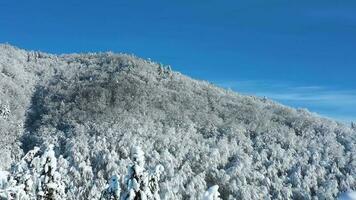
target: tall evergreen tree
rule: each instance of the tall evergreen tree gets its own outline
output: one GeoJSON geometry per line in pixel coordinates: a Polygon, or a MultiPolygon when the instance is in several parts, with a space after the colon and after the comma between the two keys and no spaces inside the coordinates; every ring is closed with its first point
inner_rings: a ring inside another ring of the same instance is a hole
{"type": "Polygon", "coordinates": [[[144,167],[145,161],[144,153],[140,147],[136,146],[131,149],[131,159],[133,163],[132,165],[128,167],[128,173],[125,178],[126,188],[127,190],[124,199],[127,200],[159,200],[160,198],[159,193],[158,195],[159,189],[159,182],[160,176],[163,171],[163,166],[159,165],[151,172],[147,172],[144,167]]]}
{"type": "Polygon", "coordinates": [[[119,200],[120,198],[120,186],[119,179],[118,175],[113,175],[110,180],[108,188],[105,190],[104,191],[100,199],[103,200],[119,200]]]}

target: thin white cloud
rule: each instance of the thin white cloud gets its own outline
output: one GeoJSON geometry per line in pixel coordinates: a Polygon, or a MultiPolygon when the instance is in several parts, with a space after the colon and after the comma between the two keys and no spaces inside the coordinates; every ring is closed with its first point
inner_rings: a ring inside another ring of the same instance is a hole
{"type": "Polygon", "coordinates": [[[333,91],[329,90],[331,91],[325,91],[303,92],[304,91],[297,92],[293,91],[289,92],[290,91],[278,92],[279,91],[273,92],[257,92],[256,95],[260,96],[264,96],[279,100],[298,101],[304,101],[327,105],[339,105],[341,104],[351,106],[356,106],[356,94],[350,94],[342,92],[337,91],[333,91]]]}
{"type": "Polygon", "coordinates": [[[344,122],[356,121],[356,90],[345,90],[333,89],[321,86],[297,86],[290,83],[280,83],[269,81],[263,81],[259,80],[257,81],[233,81],[215,82],[220,86],[234,90],[241,93],[266,97],[294,107],[302,107],[307,108],[313,112],[316,112],[327,117],[331,117],[344,122]]]}

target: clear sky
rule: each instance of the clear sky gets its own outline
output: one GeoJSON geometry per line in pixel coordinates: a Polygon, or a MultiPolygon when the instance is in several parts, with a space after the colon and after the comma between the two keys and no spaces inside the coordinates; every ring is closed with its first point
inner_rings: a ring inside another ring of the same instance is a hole
{"type": "Polygon", "coordinates": [[[265,96],[295,107],[305,107],[314,112],[344,121],[356,120],[356,0],[350,0],[248,0],[244,1],[210,0],[149,0],[129,0],[125,1],[115,0],[86,1],[66,0],[49,1],[39,0],[0,0],[0,43],[8,42],[21,48],[57,53],[100,51],[126,52],[171,65],[173,69],[198,79],[203,79],[242,93],[265,96]]]}

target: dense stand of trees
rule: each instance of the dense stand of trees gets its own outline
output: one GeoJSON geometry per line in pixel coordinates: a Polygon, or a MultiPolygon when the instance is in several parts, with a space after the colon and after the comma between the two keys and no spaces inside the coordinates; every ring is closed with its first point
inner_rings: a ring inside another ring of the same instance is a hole
{"type": "MultiPolygon", "coordinates": [[[[304,109],[293,109],[264,98],[245,96],[216,87],[206,82],[197,81],[173,71],[163,65],[141,59],[131,55],[106,53],[90,54],[53,55],[44,53],[24,51],[7,45],[0,45],[0,143],[0,170],[8,171],[36,146],[46,147],[54,143],[54,151],[58,156],[56,169],[62,175],[63,185],[67,186],[66,199],[100,199],[106,188],[108,194],[118,194],[116,182],[120,182],[120,195],[127,190],[126,186],[128,182],[135,183],[133,179],[124,177],[133,161],[130,157],[131,146],[140,146],[146,154],[146,170],[147,178],[154,172],[155,166],[163,166],[165,172],[159,175],[159,182],[142,182],[143,190],[149,191],[153,188],[160,188],[151,193],[163,199],[200,199],[207,189],[219,184],[219,192],[222,199],[335,199],[340,193],[356,189],[355,130],[341,123],[322,118],[304,109]],[[112,185],[108,190],[107,181],[112,180],[112,185]]],[[[53,195],[52,188],[43,188],[44,194],[53,195]]],[[[132,194],[138,194],[134,187],[132,194]]]]}
{"type": "MultiPolygon", "coordinates": [[[[72,178],[71,174],[62,172],[67,172],[75,170],[64,163],[61,155],[62,162],[58,162],[52,145],[49,145],[44,153],[40,153],[40,148],[36,147],[30,151],[21,159],[19,163],[14,164],[10,172],[4,171],[0,171],[0,199],[33,200],[63,200],[76,195],[70,192],[73,191],[72,178]]],[[[145,169],[145,160],[144,153],[141,148],[137,146],[132,146],[130,159],[133,163],[128,166],[127,174],[124,178],[123,185],[121,185],[120,176],[114,174],[108,181],[108,183],[102,191],[98,188],[92,189],[90,199],[111,200],[160,200],[159,187],[160,176],[164,171],[163,165],[157,165],[154,169],[150,170],[145,169]]],[[[218,186],[213,186],[206,191],[201,198],[204,200],[219,200],[218,186]]]]}

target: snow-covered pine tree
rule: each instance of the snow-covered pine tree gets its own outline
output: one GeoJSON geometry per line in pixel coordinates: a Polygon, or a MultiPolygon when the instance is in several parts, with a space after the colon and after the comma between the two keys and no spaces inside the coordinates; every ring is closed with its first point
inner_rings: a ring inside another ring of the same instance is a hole
{"type": "Polygon", "coordinates": [[[62,181],[60,174],[56,171],[57,167],[57,160],[53,149],[53,145],[49,145],[47,151],[41,156],[38,155],[40,148],[36,147],[30,151],[11,169],[11,173],[7,173],[7,179],[5,183],[4,179],[2,182],[4,182],[0,191],[0,197],[4,199],[9,199],[30,200],[37,199],[54,200],[65,199],[65,186],[62,181]]]}
{"type": "Polygon", "coordinates": [[[34,186],[34,178],[33,174],[34,172],[32,168],[31,169],[32,164],[31,164],[33,160],[39,151],[40,149],[37,147],[27,153],[17,164],[13,166],[10,173],[7,172],[7,180],[3,187],[1,192],[0,190],[0,196],[5,199],[35,199],[36,197],[34,186]]]}
{"type": "Polygon", "coordinates": [[[7,105],[0,105],[0,117],[6,119],[7,119],[11,112],[9,106],[7,105]]]}
{"type": "Polygon", "coordinates": [[[164,171],[164,167],[161,165],[157,165],[154,170],[153,170],[149,173],[148,186],[149,189],[151,194],[152,194],[153,199],[158,200],[160,199],[159,192],[159,184],[160,176],[163,172],[164,171]]]}
{"type": "Polygon", "coordinates": [[[0,169],[0,190],[1,190],[7,187],[9,175],[10,174],[6,171],[1,171],[0,169]]]}
{"type": "Polygon", "coordinates": [[[127,190],[124,194],[124,200],[160,200],[159,191],[159,184],[160,176],[164,170],[163,166],[159,165],[153,170],[148,173],[144,167],[145,161],[144,153],[140,147],[134,146],[131,150],[131,159],[133,163],[132,165],[128,167],[128,173],[125,178],[126,190],[127,190]]]}
{"type": "Polygon", "coordinates": [[[103,192],[100,199],[103,200],[119,200],[120,198],[120,189],[119,176],[117,175],[113,175],[110,180],[108,188],[103,192]]]}
{"type": "Polygon", "coordinates": [[[8,172],[6,171],[1,171],[0,169],[0,199],[6,199],[7,195],[7,192],[6,194],[5,190],[7,187],[9,183],[9,177],[10,177],[8,172]]]}
{"type": "Polygon", "coordinates": [[[158,67],[158,74],[161,75],[163,74],[163,70],[164,71],[162,66],[160,64],[158,67]]]}
{"type": "Polygon", "coordinates": [[[203,200],[221,200],[220,195],[219,191],[218,193],[219,186],[217,185],[215,185],[211,187],[203,194],[203,200]]]}
{"type": "Polygon", "coordinates": [[[131,159],[133,163],[132,165],[128,167],[128,173],[125,178],[125,180],[127,191],[124,198],[126,200],[147,199],[149,195],[148,192],[148,175],[145,171],[144,166],[145,162],[144,153],[140,147],[136,146],[134,146],[131,150],[131,159]]]}
{"type": "Polygon", "coordinates": [[[42,167],[39,172],[40,172],[41,176],[40,177],[40,181],[38,187],[39,190],[37,194],[39,199],[51,200],[60,199],[65,199],[65,186],[63,182],[61,180],[61,175],[58,173],[57,168],[57,160],[55,156],[55,153],[53,149],[53,145],[49,145],[49,146],[46,151],[41,158],[41,165],[42,167]]]}
{"type": "Polygon", "coordinates": [[[356,131],[356,123],[355,122],[351,122],[351,128],[356,131]]]}

